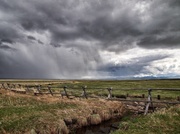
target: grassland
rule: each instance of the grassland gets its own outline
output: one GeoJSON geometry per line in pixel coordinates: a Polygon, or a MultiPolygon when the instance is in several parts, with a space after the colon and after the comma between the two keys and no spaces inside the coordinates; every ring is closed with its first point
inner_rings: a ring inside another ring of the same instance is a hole
{"type": "Polygon", "coordinates": [[[142,116],[136,117],[128,116],[123,118],[122,121],[119,126],[120,129],[115,132],[112,133],[115,134],[131,134],[129,133],[136,134],[146,134],[144,133],[153,134],[179,134],[180,132],[180,105],[172,107],[166,109],[162,109],[146,116],[142,116]]]}
{"type": "Polygon", "coordinates": [[[97,124],[109,119],[113,117],[120,116],[120,118],[123,114],[124,110],[122,103],[118,102],[113,102],[107,101],[103,99],[82,99],[77,98],[71,99],[63,98],[56,96],[47,95],[43,95],[35,96],[31,94],[21,94],[12,92],[12,91],[1,89],[0,92],[0,134],[8,134],[6,133],[14,134],[34,134],[41,133],[39,134],[60,133],[67,134],[69,131],[74,129],[74,128],[93,124],[97,124]]]}
{"type": "MultiPolygon", "coordinates": [[[[57,115],[57,111],[59,111],[77,108],[77,106],[75,103],[58,101],[46,101],[40,98],[35,98],[30,96],[18,95],[11,93],[6,93],[2,95],[0,95],[0,133],[24,133],[31,130],[31,129],[35,129],[39,126],[43,126],[44,122],[49,122],[45,125],[55,125],[54,123],[61,119],[65,115],[61,114],[57,115]],[[50,122],[55,122],[53,123],[50,122]]],[[[41,130],[41,127],[37,129],[41,130]]]]}
{"type": "MultiPolygon", "coordinates": [[[[108,96],[108,91],[105,89],[111,87],[113,88],[113,92],[112,92],[114,96],[119,95],[127,95],[125,94],[134,95],[140,95],[144,94],[147,95],[147,89],[160,88],[180,88],[180,80],[103,80],[54,80],[44,80],[46,81],[40,80],[6,80],[6,82],[19,84],[26,85],[36,85],[41,84],[43,88],[47,88],[48,83],[49,85],[50,83],[53,91],[58,91],[58,92],[63,90],[62,86],[68,86],[67,91],[72,93],[76,95],[80,95],[82,92],[82,88],[83,86],[87,86],[87,92],[90,96],[92,94],[108,96]],[[131,89],[142,89],[140,90],[129,90],[131,89]],[[70,89],[72,88],[77,88],[75,89],[70,89]]],[[[153,91],[152,94],[153,97],[157,97],[157,95],[161,95],[161,98],[172,99],[176,99],[179,95],[180,97],[180,93],[175,91],[170,91],[172,92],[161,90],[157,90],[159,91],[153,91]]],[[[0,83],[1,83],[5,81],[1,80],[0,83]]]]}
{"type": "MultiPolygon", "coordinates": [[[[55,132],[56,127],[62,127],[62,124],[64,124],[63,119],[67,118],[70,119],[74,119],[74,118],[83,120],[87,117],[91,116],[94,112],[95,116],[97,113],[102,116],[102,112],[109,118],[109,113],[110,113],[107,109],[112,109],[118,106],[118,104],[111,102],[107,102],[103,100],[96,99],[80,100],[76,98],[72,99],[63,99],[56,96],[47,95],[41,96],[33,96],[33,94],[23,95],[0,89],[0,133],[27,133],[34,130],[39,130],[44,132],[42,133],[46,133],[55,132]]],[[[107,97],[107,88],[113,87],[113,95],[140,95],[145,94],[147,97],[147,89],[152,88],[180,88],[180,80],[128,80],[116,81],[110,80],[106,81],[94,80],[41,80],[0,80],[0,83],[7,83],[20,84],[23,86],[28,85],[32,86],[41,84],[43,89],[47,89],[48,84],[50,84],[53,91],[57,92],[64,91],[62,87],[67,86],[67,90],[69,94],[81,95],[83,86],[87,86],[87,91],[88,95],[104,96],[107,97]],[[138,88],[142,90],[133,90],[138,88]]],[[[179,133],[180,121],[176,119],[179,115],[179,107],[174,107],[169,109],[165,109],[163,113],[154,113],[145,117],[139,117],[134,119],[130,118],[124,119],[120,126],[120,130],[115,133],[129,133],[134,132],[141,133],[145,132],[149,129],[154,129],[149,133],[159,133],[165,127],[164,133],[175,132],[179,133]],[[154,124],[158,123],[150,128],[149,124],[154,124]],[[164,126],[162,126],[161,122],[164,122],[164,126]],[[138,130],[142,128],[142,131],[138,130]]],[[[154,98],[159,94],[161,95],[161,98],[168,99],[176,100],[179,95],[180,97],[180,92],[174,91],[167,91],[159,90],[157,91],[153,91],[152,94],[154,98]]],[[[87,124],[87,119],[84,124],[87,124]]],[[[67,131],[65,126],[64,131],[67,131]]],[[[81,124],[82,122],[78,123],[81,124]]]]}

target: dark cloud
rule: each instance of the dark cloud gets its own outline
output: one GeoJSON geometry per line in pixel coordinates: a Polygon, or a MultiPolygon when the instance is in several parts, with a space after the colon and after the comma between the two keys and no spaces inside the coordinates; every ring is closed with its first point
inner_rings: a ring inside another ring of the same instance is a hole
{"type": "MultiPolygon", "coordinates": [[[[18,60],[23,74],[31,72],[31,68],[24,65],[25,61],[37,71],[33,77],[41,76],[44,77],[48,76],[47,70],[51,67],[40,70],[41,67],[45,67],[44,62],[43,65],[36,64],[40,61],[30,61],[34,58],[35,53],[34,50],[38,50],[40,60],[41,59],[51,59],[57,67],[55,70],[64,77],[71,73],[75,76],[81,76],[84,74],[89,73],[89,70],[94,70],[103,62],[100,53],[100,51],[116,52],[117,53],[125,51],[137,45],[141,47],[149,49],[162,48],[180,48],[180,24],[180,3],[176,0],[133,0],[129,1],[119,0],[93,0],[89,1],[85,0],[79,0],[75,1],[69,0],[63,0],[59,1],[55,0],[42,0],[27,0],[29,1],[20,0],[16,1],[0,0],[0,40],[1,56],[6,57],[10,53],[2,53],[3,51],[12,48],[17,50],[12,57],[8,57],[15,65],[18,60]],[[52,54],[48,54],[49,50],[49,46],[51,51],[59,51],[52,54]],[[59,73],[60,68],[65,73],[59,73]],[[20,55],[24,58],[17,60],[20,55]],[[30,55],[23,54],[23,52],[30,55]],[[8,43],[12,45],[4,44],[8,43]],[[31,53],[27,53],[31,50],[31,53]]],[[[12,72],[14,77],[15,72],[10,71],[11,67],[7,62],[7,60],[2,60],[3,66],[0,67],[1,70],[7,67],[7,72],[12,72]]],[[[125,73],[139,71],[131,69],[125,73]]],[[[117,67],[121,70],[127,66],[117,67]]],[[[18,71],[18,67],[14,69],[18,71]]],[[[4,74],[2,70],[0,74],[4,74]]]]}
{"type": "Polygon", "coordinates": [[[0,34],[0,38],[3,43],[2,39],[3,40],[6,42],[15,42],[13,41],[17,39],[20,38],[20,34],[16,28],[14,28],[16,27],[11,24],[12,23],[8,24],[3,24],[1,21],[0,26],[0,32],[1,30],[0,34]]]}
{"type": "MultiPolygon", "coordinates": [[[[27,36],[28,39],[32,41],[35,41],[39,44],[43,45],[44,44],[41,40],[37,40],[34,36],[29,36],[31,35],[27,36]]],[[[53,46],[54,46],[54,45],[50,44],[53,46]]],[[[56,47],[57,46],[55,46],[55,47],[56,47]]]]}
{"type": "Polygon", "coordinates": [[[44,44],[42,41],[38,40],[39,45],[40,44],[44,44]]]}
{"type": "Polygon", "coordinates": [[[149,66],[152,62],[160,60],[165,59],[171,56],[172,55],[154,55],[152,56],[147,56],[135,58],[131,59],[131,62],[123,64],[118,64],[116,65],[112,63],[107,65],[100,66],[98,69],[99,71],[108,72],[109,75],[113,77],[133,77],[134,75],[138,75],[142,73],[144,74],[148,74],[152,72],[149,72],[145,67],[149,66]]]}
{"type": "Polygon", "coordinates": [[[2,42],[13,44],[14,42],[12,40],[8,39],[1,39],[1,43],[2,42]]]}
{"type": "Polygon", "coordinates": [[[13,50],[13,48],[9,46],[5,45],[0,45],[0,49],[9,50],[13,50]]]}
{"type": "MultiPolygon", "coordinates": [[[[139,45],[144,47],[151,48],[150,46],[156,44],[161,44],[156,46],[156,47],[160,46],[161,47],[163,43],[165,48],[170,46],[167,41],[164,45],[164,42],[170,38],[165,36],[161,41],[161,39],[157,40],[157,36],[163,35],[167,32],[172,32],[172,36],[174,36],[173,30],[174,31],[180,30],[179,22],[180,24],[180,9],[176,0],[168,0],[164,1],[160,0],[154,1],[149,0],[147,1],[134,0],[130,2],[127,2],[119,0],[111,1],[107,0],[103,1],[102,0],[96,1],[82,1],[80,0],[75,2],[71,1],[58,1],[54,0],[50,1],[36,1],[32,0],[27,2],[21,0],[17,2],[1,0],[1,10],[5,13],[16,16],[13,19],[17,25],[21,25],[25,30],[29,31],[36,30],[34,31],[48,30],[52,35],[51,40],[56,44],[60,43],[65,44],[64,42],[67,40],[74,40],[79,38],[83,38],[89,41],[94,40],[98,40],[103,49],[109,50],[110,46],[114,47],[118,45],[119,49],[115,51],[120,51],[124,45],[132,45],[134,42],[139,41],[139,45]],[[135,9],[138,3],[142,5],[136,10],[135,9]],[[147,21],[144,21],[142,18],[148,17],[147,21]],[[143,9],[143,5],[149,5],[143,9]],[[143,10],[145,10],[143,14],[143,10]]],[[[172,43],[171,45],[180,46],[174,43],[172,43]]],[[[57,45],[53,45],[54,47],[59,46],[57,45]]]]}
{"type": "Polygon", "coordinates": [[[0,42],[0,49],[7,50],[17,50],[8,45],[9,44],[11,44],[11,46],[14,42],[12,40],[8,39],[1,39],[0,42]],[[7,42],[8,44],[6,44],[7,42]]]}
{"type": "Polygon", "coordinates": [[[61,47],[61,45],[56,43],[51,43],[49,44],[55,47],[61,47]]]}
{"type": "Polygon", "coordinates": [[[157,48],[170,47],[168,48],[173,47],[175,47],[180,45],[180,35],[176,35],[172,34],[174,35],[169,35],[164,37],[152,36],[154,35],[150,36],[149,36],[142,38],[138,44],[143,47],[152,48],[157,48]]]}
{"type": "Polygon", "coordinates": [[[36,40],[36,38],[32,36],[27,36],[28,39],[32,40],[36,40]]]}
{"type": "MultiPolygon", "coordinates": [[[[30,45],[26,51],[18,50],[16,51],[6,52],[1,49],[0,50],[0,64],[1,62],[0,71],[0,77],[3,78],[56,78],[68,78],[70,79],[75,78],[79,78],[86,74],[89,70],[93,69],[93,66],[89,63],[92,61],[86,62],[85,61],[86,59],[81,52],[79,55],[73,54],[75,53],[70,52],[65,48],[58,48],[54,49],[54,47],[50,46],[48,47],[42,46],[46,48],[41,50],[39,46],[30,45]],[[58,49],[60,50],[55,50],[58,49]]],[[[93,65],[95,64],[97,63],[93,63],[93,65]]],[[[22,47],[24,46],[19,46],[22,47]]]]}

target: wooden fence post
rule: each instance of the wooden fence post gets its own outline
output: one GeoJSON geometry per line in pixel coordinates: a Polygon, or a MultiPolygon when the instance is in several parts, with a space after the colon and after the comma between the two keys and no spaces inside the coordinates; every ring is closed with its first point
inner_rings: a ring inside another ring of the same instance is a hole
{"type": "Polygon", "coordinates": [[[111,99],[112,97],[112,87],[108,88],[107,89],[109,93],[108,96],[108,99],[111,99]]]}
{"type": "Polygon", "coordinates": [[[160,95],[157,95],[157,99],[160,100],[161,99],[160,95]]]}
{"type": "Polygon", "coordinates": [[[16,89],[16,85],[14,84],[12,84],[13,88],[16,89]]]}
{"type": "Polygon", "coordinates": [[[51,95],[53,96],[53,93],[51,89],[50,84],[48,85],[48,89],[51,95]]]}
{"type": "Polygon", "coordinates": [[[6,85],[6,83],[3,83],[3,87],[6,91],[7,90],[6,85]]]}
{"type": "Polygon", "coordinates": [[[38,85],[37,88],[37,90],[40,94],[41,92],[41,85],[38,85]]]}
{"type": "Polygon", "coordinates": [[[145,94],[142,94],[142,98],[145,98],[145,94]]]}
{"type": "Polygon", "coordinates": [[[86,98],[87,99],[88,99],[86,91],[87,86],[83,86],[85,87],[82,87],[83,91],[82,96],[86,98]]]}
{"type": "Polygon", "coordinates": [[[1,89],[5,88],[4,87],[4,83],[1,83],[1,89]]]}
{"type": "Polygon", "coordinates": [[[4,83],[2,83],[1,89],[5,89],[4,83]]]}
{"type": "Polygon", "coordinates": [[[10,89],[10,85],[11,84],[7,83],[7,89],[11,90],[10,89]]]}
{"type": "Polygon", "coordinates": [[[177,101],[180,101],[180,96],[178,96],[177,99],[177,101]]]}
{"type": "Polygon", "coordinates": [[[12,90],[13,88],[13,84],[9,84],[9,89],[12,90]]]}
{"type": "Polygon", "coordinates": [[[127,92],[126,97],[129,97],[129,93],[128,94],[127,92]]]}
{"type": "Polygon", "coordinates": [[[144,115],[146,115],[148,111],[150,105],[150,103],[153,109],[153,113],[154,111],[154,107],[153,106],[151,93],[152,89],[148,89],[148,102],[145,109],[144,115]]]}
{"type": "Polygon", "coordinates": [[[7,89],[7,84],[5,83],[3,83],[3,86],[6,91],[7,89]]]}
{"type": "Polygon", "coordinates": [[[25,88],[26,92],[27,92],[31,91],[29,90],[29,86],[27,85],[25,85],[26,89],[25,88]]]}
{"type": "Polygon", "coordinates": [[[21,90],[22,85],[21,87],[21,84],[18,84],[18,85],[21,90]]]}
{"type": "Polygon", "coordinates": [[[2,89],[3,88],[1,83],[0,89],[2,89]]]}
{"type": "Polygon", "coordinates": [[[65,92],[61,93],[62,97],[65,95],[69,100],[69,96],[66,89],[67,89],[67,86],[65,86],[63,87],[64,91],[65,92]]]}

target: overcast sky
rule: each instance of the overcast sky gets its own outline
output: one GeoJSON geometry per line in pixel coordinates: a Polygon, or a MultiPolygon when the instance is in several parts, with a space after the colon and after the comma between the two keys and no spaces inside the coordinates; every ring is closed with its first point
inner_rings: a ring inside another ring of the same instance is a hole
{"type": "Polygon", "coordinates": [[[176,77],[180,78],[180,0],[25,0],[0,0],[0,78],[37,78],[60,79],[82,79],[86,78],[99,79],[113,78],[122,79],[126,79],[136,77],[176,77]]]}

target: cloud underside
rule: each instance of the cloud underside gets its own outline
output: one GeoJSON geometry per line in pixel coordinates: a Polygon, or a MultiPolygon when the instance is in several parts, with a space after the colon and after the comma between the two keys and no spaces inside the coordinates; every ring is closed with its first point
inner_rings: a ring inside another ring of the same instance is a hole
{"type": "MultiPolygon", "coordinates": [[[[137,70],[129,69],[128,70],[127,65],[121,64],[115,66],[112,62],[110,66],[109,60],[102,57],[101,52],[115,53],[117,55],[135,47],[142,48],[146,51],[160,49],[166,49],[164,50],[172,49],[176,50],[180,48],[180,3],[176,0],[146,0],[148,1],[138,0],[127,1],[121,0],[116,0],[112,1],[108,0],[93,0],[89,1],[81,0],[76,1],[68,0],[63,0],[59,1],[53,0],[43,0],[45,1],[35,0],[24,1],[22,0],[14,1],[0,0],[0,63],[0,77],[27,78],[80,78],[88,75],[92,75],[96,76],[105,74],[122,76],[129,75],[136,75],[142,73],[146,74],[148,65],[150,65],[154,60],[142,63],[130,63],[137,67],[137,70]],[[127,71],[122,71],[124,67],[127,71]]],[[[161,57],[160,60],[167,59],[171,55],[162,55],[156,54],[155,57],[161,57]]],[[[149,59],[150,55],[143,57],[147,60],[149,59]]]]}

